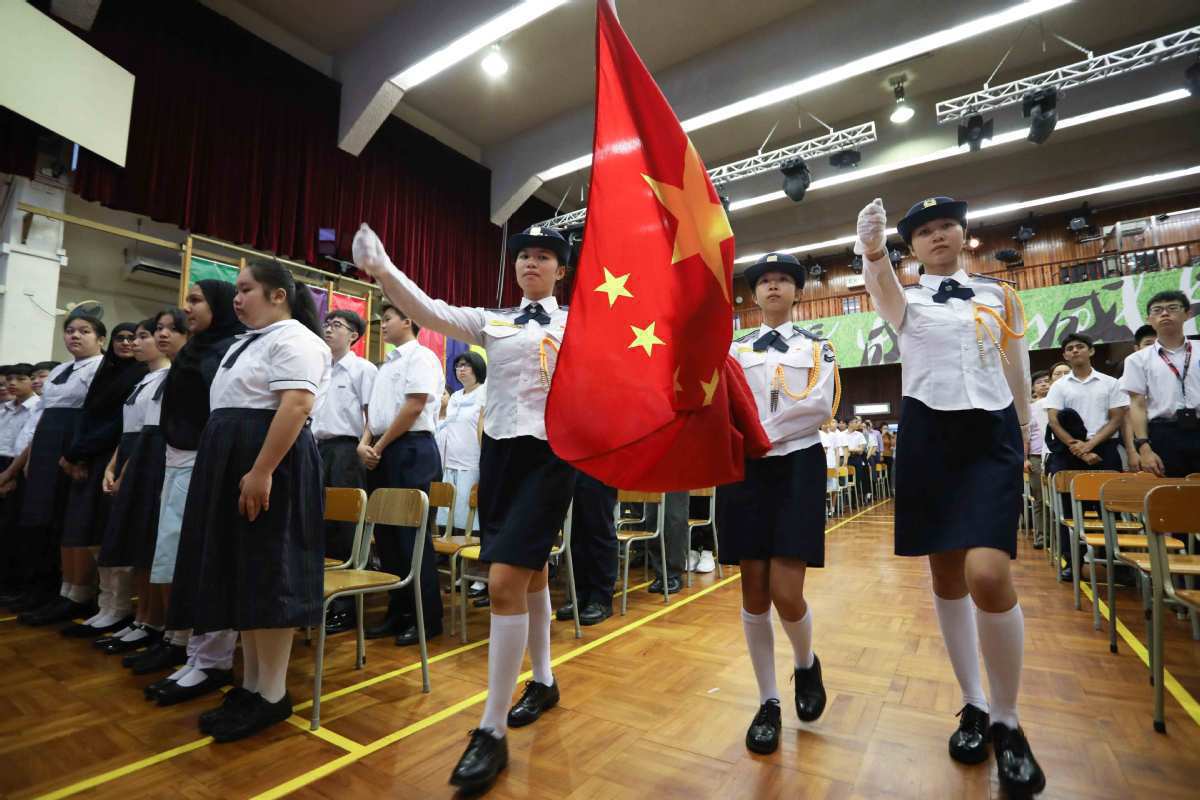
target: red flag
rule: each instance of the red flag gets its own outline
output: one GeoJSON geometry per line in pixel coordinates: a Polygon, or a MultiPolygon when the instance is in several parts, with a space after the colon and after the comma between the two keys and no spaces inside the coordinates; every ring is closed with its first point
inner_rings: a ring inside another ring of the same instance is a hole
{"type": "Polygon", "coordinates": [[[596,116],[587,221],[568,323],[545,413],[549,442],[560,457],[607,484],[626,489],[654,491],[696,489],[742,479],[745,455],[761,456],[769,447],[740,367],[727,355],[732,336],[731,286],[734,239],[728,220],[701,160],[667,102],[618,23],[610,0],[598,0],[596,116]]]}

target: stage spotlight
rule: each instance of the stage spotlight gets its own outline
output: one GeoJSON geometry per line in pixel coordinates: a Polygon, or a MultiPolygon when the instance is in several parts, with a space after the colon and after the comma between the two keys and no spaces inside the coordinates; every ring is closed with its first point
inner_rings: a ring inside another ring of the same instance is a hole
{"type": "Polygon", "coordinates": [[[977,249],[981,244],[980,240],[976,237],[973,236],[969,238],[967,245],[972,250],[977,249]]]}
{"type": "Polygon", "coordinates": [[[996,252],[995,257],[998,261],[1007,264],[1016,264],[1022,262],[1023,260],[1022,256],[1017,251],[1010,249],[1004,249],[996,252]]]}
{"type": "Polygon", "coordinates": [[[903,253],[901,251],[894,249],[889,249],[888,254],[889,260],[894,268],[901,263],[904,257],[903,253]]]}
{"type": "Polygon", "coordinates": [[[808,167],[802,159],[796,159],[781,166],[780,171],[784,174],[783,190],[790,199],[797,203],[803,200],[811,181],[811,175],[808,167]]]}
{"type": "Polygon", "coordinates": [[[1036,234],[1035,229],[1030,225],[1023,224],[1018,227],[1016,234],[1013,238],[1017,241],[1023,244],[1033,239],[1036,234]]]}
{"type": "Polygon", "coordinates": [[[904,82],[901,78],[895,85],[894,92],[896,105],[890,116],[890,120],[895,124],[904,124],[910,121],[915,114],[915,111],[908,103],[905,96],[904,82]]]}
{"type": "Polygon", "coordinates": [[[1196,61],[1185,70],[1185,80],[1190,93],[1195,97],[1200,97],[1200,61],[1196,61]]]}
{"type": "Polygon", "coordinates": [[[1030,128],[1026,140],[1039,145],[1045,142],[1054,130],[1057,123],[1057,114],[1056,109],[1057,93],[1053,88],[1039,90],[1026,95],[1023,100],[1023,117],[1030,119],[1030,128]]]}
{"type": "Polygon", "coordinates": [[[1091,229],[1091,211],[1086,201],[1077,211],[1071,212],[1068,218],[1068,229],[1075,233],[1085,232],[1091,229]]]}
{"type": "Polygon", "coordinates": [[[857,166],[861,160],[861,152],[854,149],[847,149],[835,153],[830,156],[829,161],[830,165],[836,168],[851,168],[857,166]]]}
{"type": "Polygon", "coordinates": [[[965,124],[958,127],[958,145],[969,144],[971,151],[978,151],[984,140],[991,140],[993,136],[993,121],[989,119],[985,121],[981,115],[975,114],[968,117],[965,124]]]}
{"type": "Polygon", "coordinates": [[[861,274],[863,270],[863,257],[860,255],[855,255],[852,260],[850,266],[853,272],[857,274],[861,274]]]}

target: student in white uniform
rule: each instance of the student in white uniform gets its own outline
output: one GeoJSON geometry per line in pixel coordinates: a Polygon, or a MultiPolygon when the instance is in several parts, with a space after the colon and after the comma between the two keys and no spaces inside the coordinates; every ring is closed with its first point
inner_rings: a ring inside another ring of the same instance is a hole
{"type": "Polygon", "coordinates": [[[520,308],[491,310],[453,306],[431,298],[392,263],[375,233],[364,224],[353,242],[355,264],[379,280],[387,295],[418,323],[464,342],[482,345],[487,353],[490,377],[480,464],[479,505],[484,560],[489,561],[489,591],[491,599],[488,693],[482,719],[451,777],[451,784],[469,790],[484,788],[508,765],[507,727],[529,724],[558,702],[559,692],[550,667],[551,602],[547,584],[547,559],[573,494],[576,470],[553,454],[545,438],[545,404],[568,315],[553,296],[556,283],[564,277],[569,248],[565,239],[554,229],[532,227],[508,241],[508,254],[516,259],[515,274],[524,295],[520,308]],[[520,701],[506,714],[527,645],[534,673],[520,701]]]}
{"type": "Polygon", "coordinates": [[[3,570],[0,574],[0,606],[7,606],[20,601],[25,591],[25,565],[21,562],[24,544],[18,532],[21,505],[24,491],[23,464],[11,468],[21,454],[18,444],[23,429],[38,412],[42,398],[33,392],[32,382],[33,364],[17,363],[3,368],[3,377],[10,399],[0,407],[0,545],[3,570]]]}
{"type": "Polygon", "coordinates": [[[813,614],[803,594],[806,569],[824,567],[825,495],[826,458],[817,430],[835,412],[839,383],[832,345],[791,322],[791,311],[804,282],[805,270],[793,256],[770,253],[746,270],[745,277],[764,316],[760,328],[731,342],[730,355],[740,363],[757,406],[759,417],[773,447],[763,458],[746,461],[744,480],[716,488],[717,528],[721,563],[741,566],[742,625],[759,690],[760,707],[744,739],[750,751],[766,755],[777,750],[783,723],[776,678],[772,605],[777,611],[793,652],[794,705],[799,720],[811,723],[822,715],[826,702],[820,663],[813,650],[813,614]]]}
{"type": "MultiPolygon", "coordinates": [[[[1141,471],[1140,456],[1134,442],[1135,438],[1133,426],[1133,399],[1131,394],[1131,405],[1124,418],[1122,425],[1121,442],[1126,470],[1133,473],[1141,471]]],[[[1136,331],[1134,337],[1135,352],[1157,344],[1157,333],[1152,325],[1144,324],[1136,331]]]]}
{"type": "MultiPolygon", "coordinates": [[[[443,367],[436,355],[417,341],[419,327],[396,307],[385,304],[381,312],[381,333],[386,343],[395,345],[378,372],[369,401],[367,433],[359,451],[368,472],[367,481],[372,488],[413,488],[428,493],[431,484],[441,476],[441,462],[434,434],[445,381],[443,367]]],[[[383,622],[365,630],[368,639],[393,635],[397,647],[419,644],[414,586],[390,591],[388,609],[383,622]]],[[[442,635],[443,606],[432,542],[432,529],[427,525],[423,552],[429,554],[421,563],[421,607],[426,638],[442,635]]],[[[377,525],[374,536],[382,567],[388,573],[404,576],[410,573],[416,528],[377,525]]]]}
{"type": "Polygon", "coordinates": [[[1045,404],[1045,398],[1050,388],[1050,376],[1048,371],[1043,370],[1032,374],[1032,396],[1029,453],[1026,459],[1026,469],[1029,474],[1029,483],[1031,495],[1033,499],[1033,511],[1034,549],[1043,549],[1045,545],[1042,521],[1042,489],[1041,478],[1044,467],[1042,453],[1045,445],[1044,441],[1048,420],[1045,404]]]}
{"type": "Polygon", "coordinates": [[[928,556],[938,619],[964,702],[958,729],[948,743],[952,759],[972,765],[987,760],[989,739],[995,754],[999,783],[1010,796],[1027,796],[1042,791],[1046,781],[1019,724],[1017,709],[1024,640],[1024,621],[1011,575],[1022,499],[1022,466],[1028,446],[1030,383],[1024,316],[1018,295],[1003,283],[966,274],[959,265],[966,228],[966,204],[940,195],[915,204],[896,227],[925,269],[917,285],[906,291],[901,285],[885,250],[886,216],[881,200],[872,201],[858,216],[856,252],[863,254],[865,283],[879,314],[898,332],[902,364],[903,399],[896,462],[895,534],[897,555],[928,556]],[[979,673],[981,651],[991,690],[990,716],[979,673]]]}
{"type": "Polygon", "coordinates": [[[42,396],[44,388],[44,384],[53,370],[60,365],[60,362],[54,361],[46,361],[35,364],[32,379],[32,383],[35,394],[42,396]]]}
{"type": "Polygon", "coordinates": [[[244,661],[242,685],[228,693],[223,704],[201,720],[201,730],[220,742],[239,740],[287,719],[293,711],[286,680],[294,629],[321,624],[324,572],[323,490],[320,458],[308,421],[316,397],[330,377],[331,354],[322,337],[311,292],[277,262],[258,262],[240,270],[233,308],[249,331],[239,337],[222,362],[210,390],[211,414],[202,434],[186,503],[168,619],[169,627],[202,633],[231,629],[241,631],[244,661]]]}
{"type": "MultiPolygon", "coordinates": [[[[478,353],[468,351],[457,356],[454,362],[455,375],[464,387],[451,394],[444,419],[439,422],[439,433],[445,436],[443,481],[456,486],[455,505],[452,518],[445,509],[439,509],[437,521],[439,525],[451,525],[457,535],[465,532],[470,490],[479,481],[480,438],[482,419],[487,397],[486,376],[486,364],[478,353]]],[[[480,529],[477,516],[473,526],[474,533],[480,529]]]]}
{"type": "MultiPolygon", "coordinates": [[[[332,361],[331,379],[327,387],[317,398],[312,417],[312,429],[321,455],[324,485],[328,488],[367,488],[364,467],[357,451],[365,431],[365,416],[378,368],[369,361],[358,356],[351,348],[366,333],[365,321],[356,312],[340,309],[328,312],[323,323],[324,338],[331,351],[332,361]]],[[[325,522],[326,556],[344,561],[350,558],[356,525],[351,522],[325,522]]],[[[355,601],[351,596],[334,600],[328,611],[325,624],[327,635],[352,629],[356,626],[355,601]]]]}

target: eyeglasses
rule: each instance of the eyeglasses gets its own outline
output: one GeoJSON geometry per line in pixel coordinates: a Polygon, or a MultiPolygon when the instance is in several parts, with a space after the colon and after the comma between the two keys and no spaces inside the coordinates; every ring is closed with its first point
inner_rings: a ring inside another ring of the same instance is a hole
{"type": "Polygon", "coordinates": [[[114,343],[123,343],[128,344],[134,342],[136,337],[130,334],[123,334],[114,337],[114,343]]]}
{"type": "Polygon", "coordinates": [[[1153,317],[1165,314],[1173,314],[1185,311],[1185,306],[1179,303],[1169,303],[1165,304],[1151,306],[1148,310],[1149,316],[1153,317]]]}
{"type": "Polygon", "coordinates": [[[324,329],[340,329],[351,333],[351,328],[347,325],[337,320],[329,320],[324,323],[324,329]]]}

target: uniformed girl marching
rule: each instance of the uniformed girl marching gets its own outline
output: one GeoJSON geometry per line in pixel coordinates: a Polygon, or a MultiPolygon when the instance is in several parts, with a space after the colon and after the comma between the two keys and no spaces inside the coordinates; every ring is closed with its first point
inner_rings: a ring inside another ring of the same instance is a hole
{"type": "MultiPolygon", "coordinates": [[[[470,490],[479,480],[480,440],[479,430],[487,395],[485,362],[478,353],[468,351],[459,355],[454,362],[455,375],[463,386],[450,396],[444,419],[438,424],[438,438],[442,439],[443,481],[452,484],[456,489],[454,509],[438,509],[437,525],[450,525],[456,534],[462,533],[466,527],[470,490]]],[[[479,530],[479,522],[476,518],[473,523],[474,532],[479,530]]]]}
{"type": "Polygon", "coordinates": [[[746,734],[747,749],[766,755],[777,750],[782,726],[779,689],[776,680],[771,606],[775,607],[793,650],[796,715],[804,722],[816,721],[827,704],[820,664],[812,649],[813,616],[803,594],[806,569],[824,566],[825,492],[826,458],[818,430],[835,412],[839,384],[833,346],[791,322],[791,309],[804,283],[804,268],[791,255],[768,254],[744,272],[764,319],[758,329],[733,341],[729,352],[742,366],[772,448],[763,459],[747,460],[744,481],[717,488],[717,525],[721,563],[741,565],[743,629],[759,689],[760,708],[746,734]]]}
{"type": "Polygon", "coordinates": [[[1023,462],[1027,451],[1031,391],[1023,312],[1016,292],[995,280],[967,275],[959,265],[966,226],[966,203],[936,196],[914,205],[896,227],[925,269],[917,286],[903,290],[885,249],[886,214],[878,198],[860,211],[855,251],[864,254],[866,286],[881,317],[897,331],[901,355],[903,394],[896,464],[895,550],[898,555],[928,556],[938,621],[964,701],[958,729],[948,742],[951,757],[970,765],[986,760],[989,739],[995,752],[999,782],[1010,796],[1028,796],[1044,789],[1045,779],[1018,724],[1017,701],[1022,663],[1024,623],[1009,566],[1016,553],[1016,531],[1021,508],[1023,462]],[[977,664],[981,650],[991,689],[990,719],[977,664]]]}
{"type": "Polygon", "coordinates": [[[391,262],[377,236],[364,223],[354,239],[354,262],[378,280],[389,298],[419,325],[485,348],[489,364],[488,400],[485,408],[478,497],[484,560],[490,562],[489,589],[491,600],[488,695],[482,719],[451,776],[450,783],[468,790],[486,787],[507,764],[506,728],[530,724],[558,701],[559,692],[550,668],[551,605],[546,570],[548,556],[571,500],[576,472],[553,453],[547,443],[544,416],[546,399],[568,315],[552,295],[556,282],[564,276],[569,247],[565,239],[553,229],[533,227],[510,239],[508,247],[524,297],[519,308],[499,310],[456,307],[430,298],[391,262]],[[534,674],[518,704],[508,709],[527,645],[534,674]]]}
{"type": "Polygon", "coordinates": [[[241,631],[244,661],[242,686],[229,692],[223,704],[201,720],[203,730],[220,743],[241,739],[288,718],[293,712],[285,681],[294,628],[321,625],[324,557],[323,491],[320,456],[307,422],[317,394],[330,377],[331,353],[324,341],[311,292],[275,261],[245,267],[238,275],[233,308],[250,331],[240,336],[223,360],[210,389],[211,414],[202,433],[186,504],[168,619],[168,627],[205,632],[232,629],[241,631]]]}

